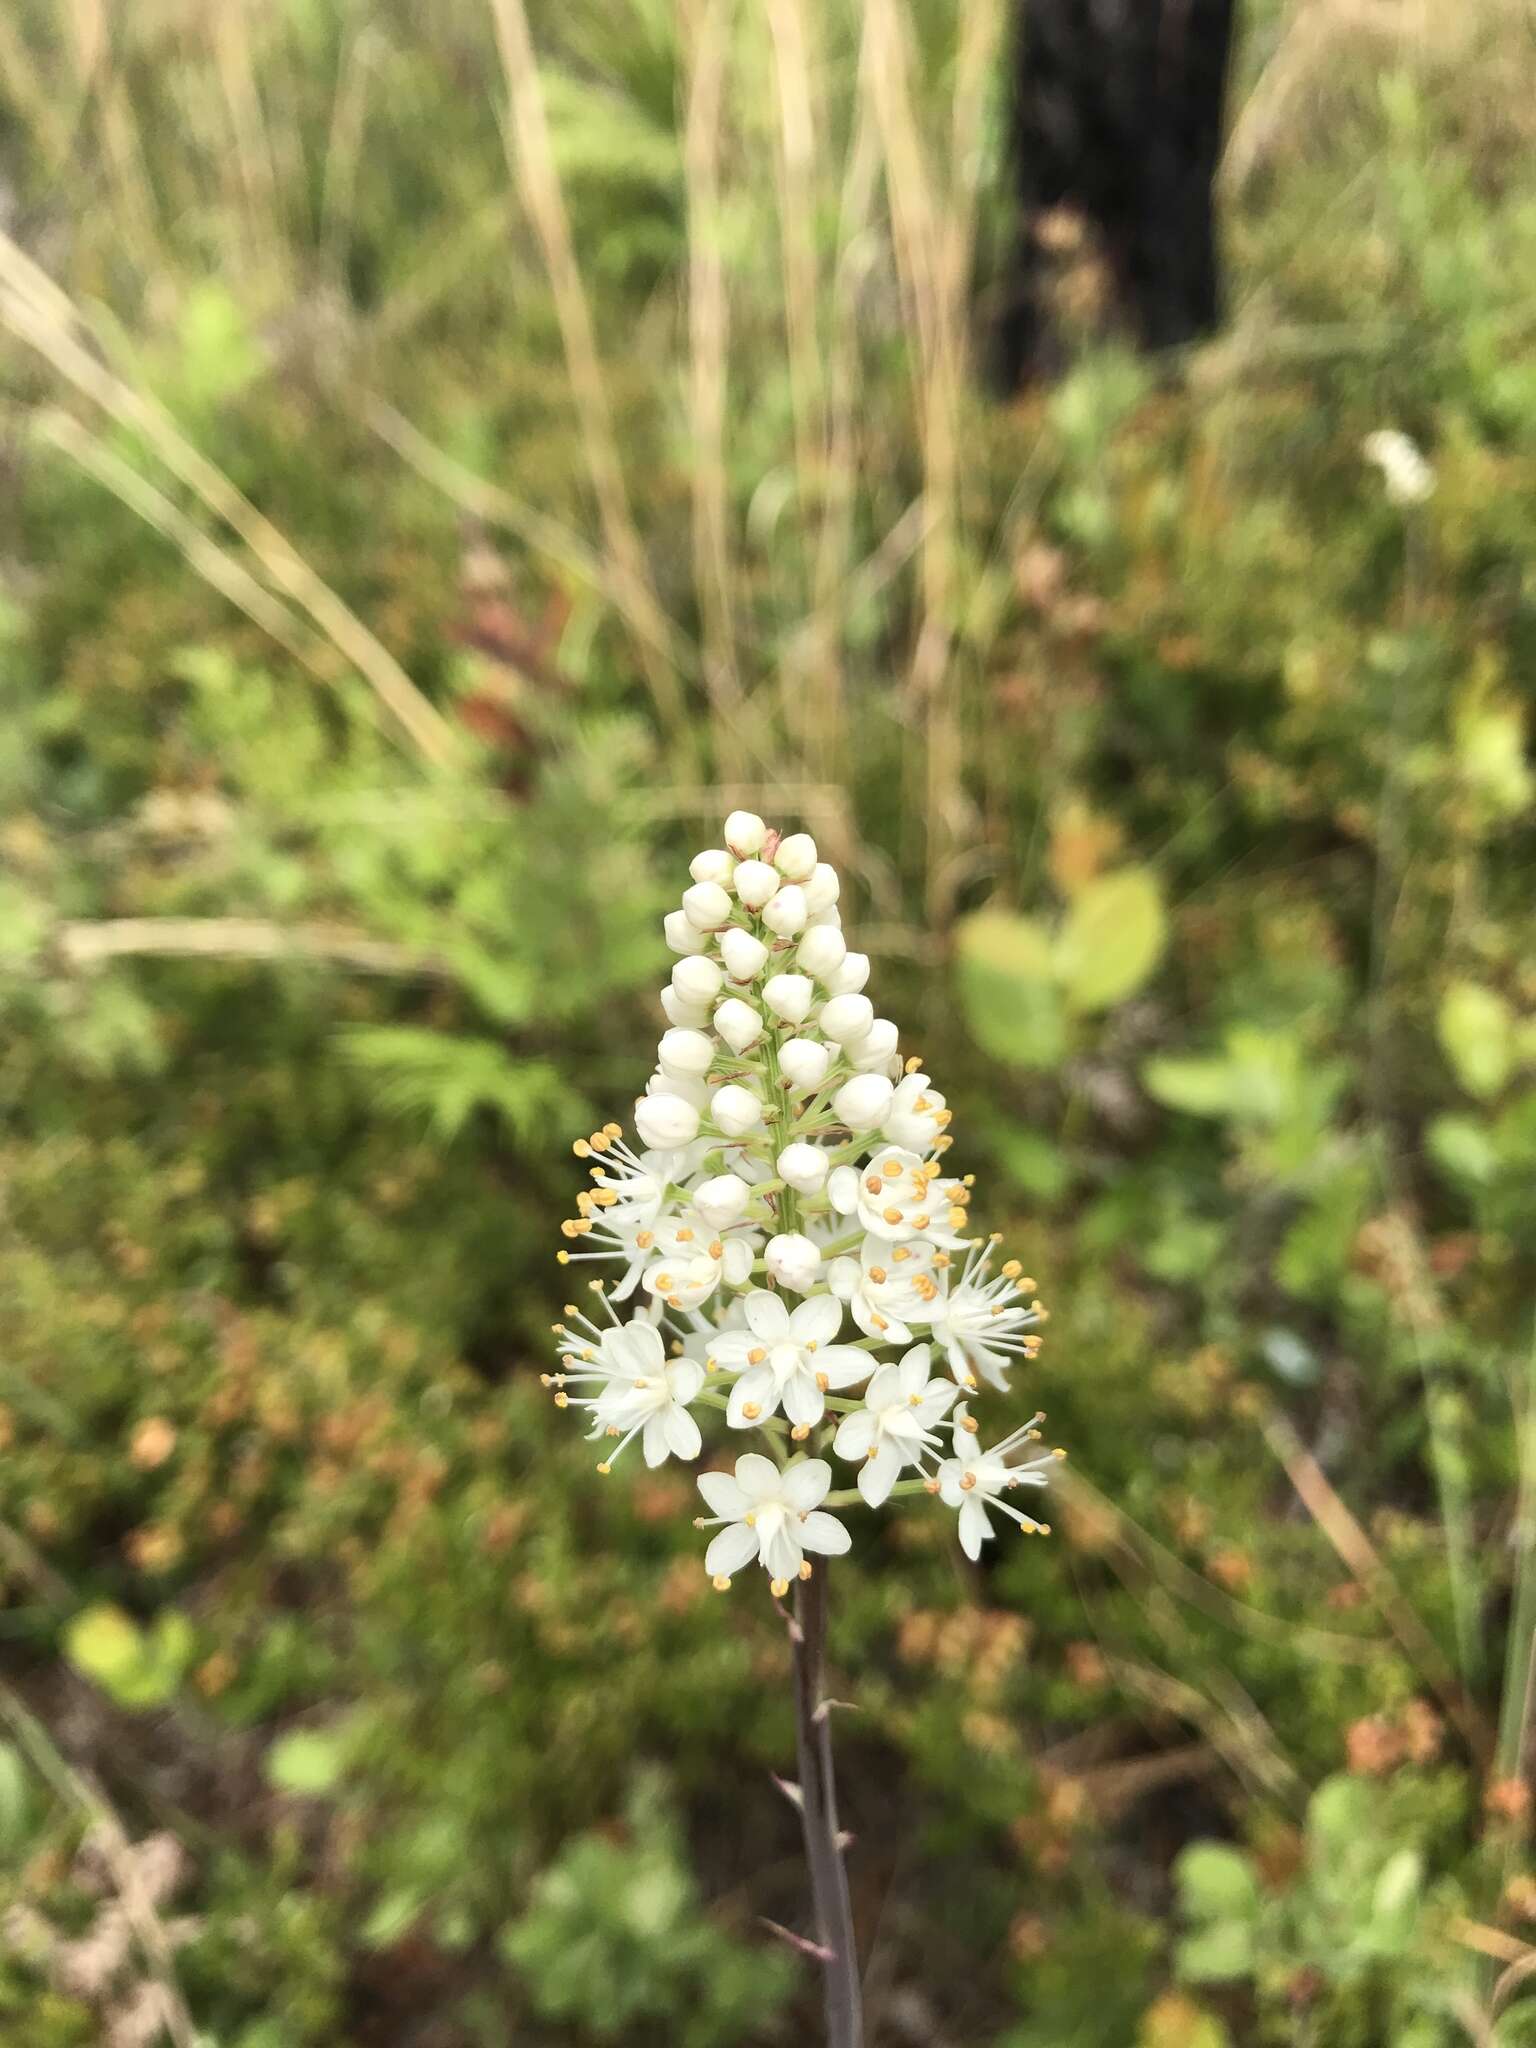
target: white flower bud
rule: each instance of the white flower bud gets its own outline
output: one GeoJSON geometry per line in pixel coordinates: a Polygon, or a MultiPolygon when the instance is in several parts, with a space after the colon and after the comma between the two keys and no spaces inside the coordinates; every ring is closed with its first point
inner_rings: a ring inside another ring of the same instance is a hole
{"type": "Polygon", "coordinates": [[[718,929],[728,921],[732,907],[731,899],[723,887],[714,882],[696,883],[683,893],[682,908],[689,923],[702,933],[718,929]]]}
{"type": "Polygon", "coordinates": [[[670,1024],[680,1029],[701,1030],[710,1023],[710,1014],[707,1005],[689,1001],[680,996],[675,988],[668,986],[659,991],[660,1005],[670,1024]]]}
{"type": "Polygon", "coordinates": [[[777,1174],[789,1187],[807,1195],[817,1193],[825,1183],[829,1168],[827,1153],[815,1145],[804,1142],[796,1142],[785,1148],[777,1157],[777,1174]]]}
{"type": "Polygon", "coordinates": [[[680,909],[666,914],[663,923],[664,934],[667,945],[673,952],[687,956],[699,954],[704,950],[706,942],[701,933],[689,919],[684,910],[680,909]]]}
{"type": "Polygon", "coordinates": [[[829,908],[839,900],[840,884],[836,870],[825,862],[817,862],[803,884],[808,910],[813,915],[829,908]]]}
{"type": "Polygon", "coordinates": [[[847,952],[846,943],[840,930],[831,925],[818,925],[806,930],[796,954],[797,964],[803,972],[825,981],[842,965],[847,952]]]}
{"type": "MultiPolygon", "coordinates": [[[[823,1007],[818,1020],[819,1027],[826,1037],[841,1045],[862,1039],[868,1032],[874,1020],[872,1005],[865,996],[855,993],[846,993],[831,997],[823,1007]]],[[[674,983],[685,966],[693,963],[680,962],[674,970],[674,983]]]]}
{"type": "Polygon", "coordinates": [[[635,1105],[635,1127],[646,1148],[661,1151],[674,1150],[691,1142],[698,1134],[700,1120],[698,1111],[680,1096],[668,1094],[651,1094],[638,1099],[635,1105]]]}
{"type": "Polygon", "coordinates": [[[837,1091],[832,1104],[834,1114],[854,1131],[873,1130],[882,1122],[890,1107],[894,1090],[888,1077],[874,1073],[856,1074],[837,1091]]]}
{"type": "Polygon", "coordinates": [[[843,1165],[833,1169],[828,1178],[826,1190],[831,1206],[836,1213],[847,1216],[854,1213],[858,1206],[859,1196],[859,1171],[851,1165],[843,1165]]]}
{"type": "Polygon", "coordinates": [[[718,963],[701,955],[678,960],[672,971],[672,985],[684,1002],[709,1004],[718,993],[723,980],[723,973],[718,963]]]}
{"type": "Polygon", "coordinates": [[[781,875],[791,882],[802,882],[810,877],[817,864],[817,851],[814,839],[804,832],[790,835],[781,841],[774,855],[774,864],[781,875]]]}
{"type": "Polygon", "coordinates": [[[718,943],[727,972],[732,980],[739,983],[750,982],[761,970],[769,958],[767,946],[740,926],[732,926],[723,932],[718,943]]]}
{"type": "Polygon", "coordinates": [[[899,1042],[897,1028],[890,1020],[876,1017],[867,1035],[849,1050],[854,1069],[859,1072],[875,1071],[889,1064],[898,1049],[899,1042]]]}
{"type": "Polygon", "coordinates": [[[751,1192],[747,1182],[734,1173],[724,1173],[705,1181],[694,1191],[693,1206],[706,1223],[716,1229],[725,1229],[739,1220],[745,1211],[751,1192]]]}
{"type": "Polygon", "coordinates": [[[701,852],[695,856],[690,864],[690,874],[696,883],[713,883],[729,890],[735,863],[732,855],[724,849],[712,849],[701,852]]]}
{"type": "Polygon", "coordinates": [[[766,839],[767,829],[762,818],[750,812],[738,810],[731,813],[725,822],[724,835],[728,847],[738,860],[745,859],[757,853],[766,839]]]}
{"type": "Polygon", "coordinates": [[[736,1053],[744,1053],[761,1038],[764,1026],[760,1014],[750,1005],[738,998],[732,997],[721,1003],[713,1013],[714,1028],[722,1040],[736,1053]]]}
{"type": "Polygon", "coordinates": [[[821,1264],[821,1251],[811,1240],[797,1231],[778,1235],[770,1239],[765,1249],[764,1258],[767,1271],[775,1281],[794,1292],[805,1293],[815,1284],[821,1264]]]}
{"type": "Polygon", "coordinates": [[[733,879],[737,894],[744,906],[754,911],[760,910],[780,888],[780,878],[773,867],[761,860],[749,859],[741,862],[735,870],[733,879]]]}
{"type": "Polygon", "coordinates": [[[798,1090],[809,1092],[819,1088],[831,1065],[832,1053],[828,1047],[814,1040],[796,1038],[788,1041],[779,1051],[780,1073],[798,1090]]]}
{"type": "Polygon", "coordinates": [[[802,1023],[809,1011],[815,992],[812,982],[802,974],[779,974],[772,977],[763,987],[762,994],[764,1003],[775,1016],[788,1023],[796,1025],[802,1023]]]}
{"type": "Polygon", "coordinates": [[[715,1055],[715,1047],[707,1034],[697,1029],[674,1028],[663,1034],[658,1047],[658,1056],[664,1070],[696,1077],[706,1074],[715,1055]]]}
{"type": "Polygon", "coordinates": [[[824,978],[825,984],[831,993],[838,996],[861,991],[866,983],[871,969],[868,955],[857,952],[847,952],[840,967],[824,978]]]}
{"type": "Polygon", "coordinates": [[[762,917],[765,924],[780,937],[795,937],[806,927],[807,915],[803,892],[797,885],[789,884],[779,889],[763,908],[762,917]]]}
{"type": "Polygon", "coordinates": [[[716,1091],[711,1104],[712,1115],[717,1128],[727,1136],[743,1136],[758,1127],[762,1120],[762,1103],[752,1092],[738,1084],[727,1084],[716,1091]]]}

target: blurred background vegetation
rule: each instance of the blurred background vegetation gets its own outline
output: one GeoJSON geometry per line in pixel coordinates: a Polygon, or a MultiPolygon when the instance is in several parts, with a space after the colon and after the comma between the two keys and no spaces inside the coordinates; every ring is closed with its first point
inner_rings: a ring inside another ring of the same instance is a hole
{"type": "Polygon", "coordinates": [[[815,2029],[816,1985],[760,1925],[804,1915],[795,1821],[768,1777],[790,1757],[786,1642],[765,1600],[710,1596],[681,1474],[593,1479],[590,1454],[539,1398],[575,1132],[623,1107],[647,1071],[664,904],[734,802],[816,834],[890,1011],[950,1092],[964,1167],[1053,1302],[1052,1341],[1016,1397],[1074,1449],[1052,1540],[965,1568],[940,1520],[892,1519],[838,1576],[839,1730],[874,2039],[944,2048],[1513,2048],[1536,2040],[1536,1883],[1529,1860],[1536,1435],[1536,906],[1529,718],[1536,653],[1536,32],[1520,0],[1254,0],[1242,28],[1220,192],[1232,306],[1218,339],[1149,366],[1102,332],[1091,256],[1065,264],[1061,309],[1083,346],[1052,389],[989,390],[980,335],[1008,232],[1001,0],[519,0],[16,0],[0,14],[0,1717],[0,2031],[16,2048],[764,2044],[815,2029]],[[1438,474],[1429,503],[1396,508],[1360,448],[1382,426],[1412,433],[1438,474]]]}

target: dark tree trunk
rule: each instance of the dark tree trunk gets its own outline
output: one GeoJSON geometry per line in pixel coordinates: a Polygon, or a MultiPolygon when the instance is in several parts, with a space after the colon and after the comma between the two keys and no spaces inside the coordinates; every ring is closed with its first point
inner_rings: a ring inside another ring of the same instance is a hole
{"type": "Polygon", "coordinates": [[[1177,345],[1212,330],[1219,316],[1220,292],[1212,189],[1223,133],[1225,92],[1236,0],[1020,0],[1014,55],[1012,156],[1021,216],[1013,263],[999,286],[999,369],[1009,386],[1059,367],[1072,328],[1089,324],[1080,290],[1074,307],[1070,280],[1094,265],[1099,289],[1092,319],[1117,326],[1147,350],[1177,345]]]}

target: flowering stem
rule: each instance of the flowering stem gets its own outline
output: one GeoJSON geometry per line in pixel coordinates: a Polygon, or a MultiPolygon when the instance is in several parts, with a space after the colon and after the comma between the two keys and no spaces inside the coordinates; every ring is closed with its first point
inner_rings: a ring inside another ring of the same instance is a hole
{"type": "Polygon", "coordinates": [[[796,1583],[792,1643],[801,1813],[818,1943],[827,1952],[824,1981],[827,2048],[862,2048],[863,2033],[860,1979],[848,1884],[837,1812],[830,1721],[824,1698],[824,1669],[827,1620],[827,1564],[819,1559],[814,1575],[796,1583]]]}

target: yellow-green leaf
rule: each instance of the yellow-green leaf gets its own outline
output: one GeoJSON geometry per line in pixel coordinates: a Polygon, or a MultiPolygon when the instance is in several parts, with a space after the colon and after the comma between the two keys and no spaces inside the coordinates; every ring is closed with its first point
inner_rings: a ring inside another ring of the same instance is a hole
{"type": "Polygon", "coordinates": [[[1128,997],[1146,982],[1162,956],[1166,934],[1166,921],[1160,886],[1152,871],[1140,867],[1119,870],[1087,885],[1074,900],[1057,940],[1053,962],[1070,1010],[1080,1013],[1099,1012],[1128,997]]]}
{"type": "Polygon", "coordinates": [[[983,1050],[995,1057],[1030,1069],[1055,1066],[1065,1052],[1065,1020],[1052,969],[1052,950],[1049,935],[1037,921],[1000,909],[986,909],[963,919],[956,930],[956,967],[962,1008],[969,1031],[983,1050]]]}

